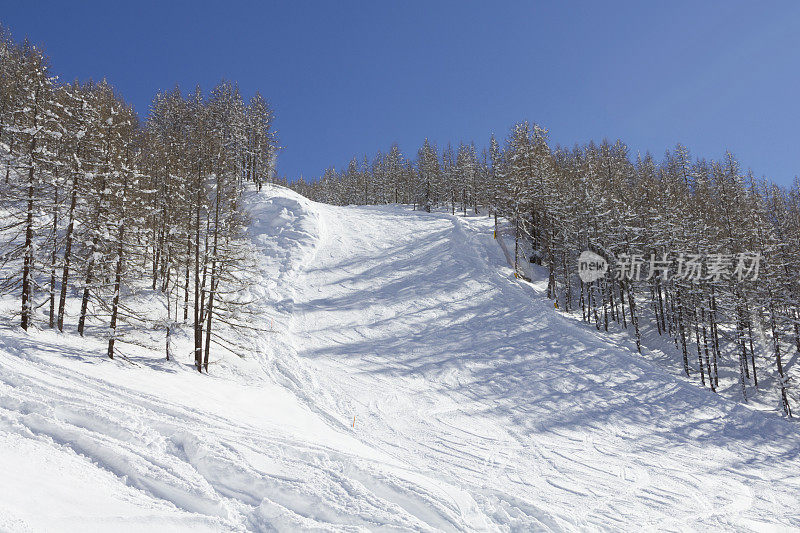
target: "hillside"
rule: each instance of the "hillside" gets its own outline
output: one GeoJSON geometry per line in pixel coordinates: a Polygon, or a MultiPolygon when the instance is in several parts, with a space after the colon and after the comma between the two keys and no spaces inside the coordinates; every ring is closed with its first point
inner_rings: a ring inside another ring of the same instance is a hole
{"type": "Polygon", "coordinates": [[[716,529],[799,528],[800,450],[797,424],[701,389],[636,353],[628,338],[603,335],[554,309],[535,284],[515,279],[493,237],[490,219],[413,212],[404,207],[336,207],[314,203],[283,188],[271,187],[248,195],[252,242],[259,249],[261,284],[254,290],[270,304],[256,320],[271,330],[245,358],[218,355],[210,376],[193,372],[191,352],[178,351],[178,361],[163,362],[161,352],[132,347],[128,359],[107,360],[102,341],[31,330],[27,333],[5,320],[0,328],[0,530],[320,530],[443,530],[716,529]]]}

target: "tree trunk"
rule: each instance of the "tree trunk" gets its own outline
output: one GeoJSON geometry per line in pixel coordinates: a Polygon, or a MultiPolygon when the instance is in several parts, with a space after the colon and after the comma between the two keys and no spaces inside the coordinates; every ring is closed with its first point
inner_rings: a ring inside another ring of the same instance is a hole
{"type": "Polygon", "coordinates": [[[112,303],[112,310],[110,326],[110,335],[108,347],[108,358],[114,359],[114,347],[116,336],[118,309],[120,296],[121,282],[121,278],[124,261],[124,242],[126,205],[125,207],[127,191],[128,179],[127,172],[123,172],[123,186],[121,202],[122,202],[118,234],[117,260],[115,268],[115,276],[114,291],[112,303]]]}
{"type": "Polygon", "coordinates": [[[58,192],[58,187],[56,184],[54,188],[53,226],[51,262],[51,268],[50,285],[49,326],[51,329],[55,327],[55,317],[56,279],[57,245],[58,219],[58,205],[59,201],[58,192]]]}
{"type": "Polygon", "coordinates": [[[204,359],[204,370],[208,373],[211,337],[211,330],[213,314],[213,307],[217,283],[217,258],[219,233],[220,201],[221,187],[218,180],[215,202],[214,233],[211,262],[211,268],[210,289],[208,302],[206,332],[206,337],[204,359]]]}
{"type": "Polygon", "coordinates": [[[201,308],[202,304],[201,300],[200,269],[200,220],[201,202],[200,187],[201,183],[200,176],[200,172],[198,169],[198,175],[197,192],[195,210],[195,283],[194,306],[194,351],[195,365],[198,372],[202,372],[202,323],[201,308]]]}
{"type": "Polygon", "coordinates": [[[32,161],[29,174],[28,199],[26,221],[26,231],[23,273],[22,296],[22,307],[21,326],[23,330],[27,330],[31,322],[32,314],[32,285],[31,281],[33,265],[33,220],[34,198],[34,167],[32,161]]]}
{"type": "Polygon", "coordinates": [[[79,169],[76,170],[73,176],[70,205],[68,214],[69,220],[66,236],[64,256],[64,263],[60,290],[59,305],[57,324],[58,329],[63,332],[63,328],[66,298],[71,259],[71,253],[73,240],[75,220],[74,219],[74,212],[76,207],[79,169]]]}
{"type": "MultiPolygon", "coordinates": [[[[36,134],[34,133],[31,138],[30,151],[30,165],[28,179],[28,197],[26,219],[26,232],[24,254],[23,276],[22,289],[22,308],[21,325],[22,329],[27,331],[32,319],[32,283],[31,279],[33,274],[33,217],[35,186],[34,188],[35,168],[36,134]]],[[[33,127],[35,132],[37,127],[38,111],[38,102],[39,88],[37,87],[34,98],[34,104],[33,127]]]]}

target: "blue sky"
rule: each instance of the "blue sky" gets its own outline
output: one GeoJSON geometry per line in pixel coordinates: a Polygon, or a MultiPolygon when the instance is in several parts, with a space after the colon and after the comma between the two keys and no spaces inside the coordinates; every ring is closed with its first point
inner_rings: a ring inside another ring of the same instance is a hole
{"type": "Polygon", "coordinates": [[[756,173],[786,185],[800,172],[800,2],[621,2],[318,2],[312,1],[282,2],[49,2],[4,0],[0,20],[20,38],[26,35],[45,46],[56,72],[66,78],[108,78],[143,115],[155,91],[180,85],[185,91],[199,84],[208,90],[222,78],[237,80],[246,97],[259,89],[275,107],[283,152],[279,158],[279,174],[318,176],[327,165],[344,166],[351,156],[383,150],[396,141],[406,154],[413,154],[426,136],[440,144],[470,139],[483,146],[491,131],[504,138],[512,123],[526,119],[548,127],[553,142],[569,145],[594,140],[622,138],[633,152],[649,150],[658,156],[679,141],[689,147],[694,155],[718,159],[727,148],[756,173]]]}

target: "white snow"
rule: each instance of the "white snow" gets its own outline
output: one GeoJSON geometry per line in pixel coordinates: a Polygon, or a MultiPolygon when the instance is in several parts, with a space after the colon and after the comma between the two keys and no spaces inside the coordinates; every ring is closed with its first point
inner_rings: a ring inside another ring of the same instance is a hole
{"type": "MultiPolygon", "coordinates": [[[[424,530],[462,531],[626,529],[800,529],[800,445],[797,424],[703,390],[641,357],[617,336],[606,337],[555,310],[533,285],[514,279],[487,218],[413,212],[404,207],[333,207],[314,203],[279,187],[248,197],[261,279],[250,295],[263,301],[263,314],[254,325],[268,329],[243,360],[230,354],[215,353],[210,376],[193,372],[185,338],[177,334],[178,362],[164,362],[160,351],[127,346],[128,360],[109,361],[100,339],[42,331],[23,332],[9,321],[0,322],[0,531],[424,530]]],[[[16,301],[0,301],[0,311],[5,316],[16,301]]]]}

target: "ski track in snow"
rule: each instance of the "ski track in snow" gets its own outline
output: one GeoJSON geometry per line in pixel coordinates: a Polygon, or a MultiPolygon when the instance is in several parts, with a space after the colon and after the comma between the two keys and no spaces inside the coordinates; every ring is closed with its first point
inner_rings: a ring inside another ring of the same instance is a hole
{"type": "Polygon", "coordinates": [[[253,243],[259,250],[262,282],[251,293],[265,304],[258,326],[272,329],[245,360],[226,358],[208,376],[195,374],[184,361],[168,363],[142,356],[136,365],[103,359],[102,342],[44,331],[28,335],[7,324],[0,328],[0,531],[79,530],[217,531],[370,530],[456,531],[762,529],[800,529],[800,442],[795,424],[726,399],[678,378],[552,308],[530,285],[516,281],[493,237],[490,219],[414,212],[402,207],[335,207],[317,204],[275,186],[249,196],[253,243]]]}

